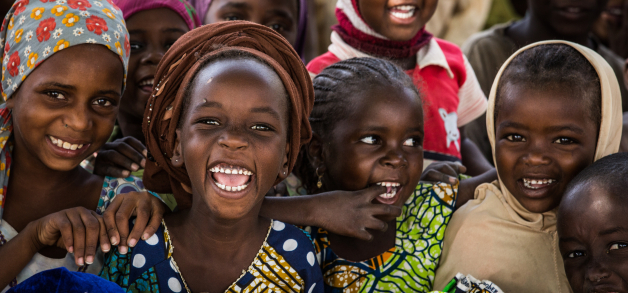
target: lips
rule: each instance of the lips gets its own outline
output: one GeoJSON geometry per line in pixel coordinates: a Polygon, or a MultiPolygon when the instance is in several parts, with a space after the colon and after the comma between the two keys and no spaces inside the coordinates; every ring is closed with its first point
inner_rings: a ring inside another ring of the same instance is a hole
{"type": "Polygon", "coordinates": [[[234,193],[242,191],[246,189],[249,185],[254,174],[250,171],[243,167],[237,166],[221,163],[211,168],[210,171],[215,184],[220,189],[225,191],[234,193]]]}
{"type": "Polygon", "coordinates": [[[556,180],[552,179],[539,179],[523,178],[522,180],[525,187],[531,189],[539,189],[544,188],[556,182],[556,180]]]}
{"type": "Polygon", "coordinates": [[[58,156],[70,158],[76,157],[82,155],[86,151],[87,151],[91,143],[83,140],[78,140],[67,138],[61,138],[50,135],[46,136],[46,140],[52,149],[58,156]]]}
{"type": "Polygon", "coordinates": [[[399,5],[393,7],[389,9],[391,15],[396,18],[402,20],[406,20],[413,17],[416,13],[417,7],[413,5],[399,5]]]}
{"type": "Polygon", "coordinates": [[[142,90],[151,94],[154,83],[154,77],[152,76],[144,78],[137,83],[138,87],[142,90]]]}

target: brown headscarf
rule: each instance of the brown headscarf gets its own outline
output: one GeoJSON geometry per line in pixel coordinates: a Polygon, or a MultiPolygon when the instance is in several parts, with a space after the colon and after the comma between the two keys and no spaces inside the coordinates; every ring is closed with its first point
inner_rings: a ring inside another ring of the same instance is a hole
{"type": "MultiPolygon", "coordinates": [[[[186,167],[174,167],[171,162],[176,139],[176,128],[182,109],[185,89],[194,80],[194,75],[198,70],[203,58],[233,50],[245,51],[258,57],[270,65],[280,77],[287,91],[291,105],[289,143],[290,141],[289,168],[290,172],[296,161],[301,146],[310,140],[312,133],[308,119],[314,103],[314,93],[309,75],[299,56],[283,37],[270,28],[247,21],[229,21],[202,26],[183,35],[168,51],[160,62],[155,79],[159,83],[153,88],[153,93],[146,108],[143,129],[149,153],[149,162],[147,162],[143,179],[147,189],[160,193],[173,193],[179,209],[190,208],[192,201],[192,196],[181,188],[181,183],[191,186],[186,167]]],[[[276,184],[281,180],[277,178],[276,184]]]]}

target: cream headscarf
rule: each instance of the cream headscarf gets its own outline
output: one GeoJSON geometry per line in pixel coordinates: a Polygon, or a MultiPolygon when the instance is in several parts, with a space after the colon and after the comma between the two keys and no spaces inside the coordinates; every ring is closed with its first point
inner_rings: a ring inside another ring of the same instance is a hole
{"type": "MultiPolygon", "coordinates": [[[[475,192],[475,199],[470,201],[455,212],[447,228],[440,265],[436,273],[434,289],[440,289],[459,272],[465,274],[470,274],[476,278],[490,280],[507,292],[571,292],[564,270],[556,233],[556,210],[541,213],[533,213],[525,209],[508,190],[501,180],[492,183],[480,185],[475,192]]],[[[489,98],[487,113],[487,131],[495,160],[495,133],[494,116],[497,88],[503,73],[510,62],[522,52],[534,47],[547,44],[564,44],[574,48],[587,58],[599,75],[601,90],[601,122],[595,156],[595,161],[618,151],[622,132],[622,103],[619,85],[613,70],[603,58],[595,52],[583,46],[566,41],[552,40],[532,44],[517,51],[503,64],[493,84],[489,98]]]]}

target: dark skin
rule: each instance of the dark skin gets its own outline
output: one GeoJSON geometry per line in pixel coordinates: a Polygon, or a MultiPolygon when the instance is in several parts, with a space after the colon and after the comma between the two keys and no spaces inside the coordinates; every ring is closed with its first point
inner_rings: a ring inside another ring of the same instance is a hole
{"type": "Polygon", "coordinates": [[[628,228],[626,224],[628,220],[628,211],[623,194],[614,194],[599,184],[593,183],[587,183],[576,187],[568,192],[559,209],[557,226],[558,230],[560,251],[563,257],[565,270],[571,286],[574,292],[628,292],[628,228]]]}
{"type": "Polygon", "coordinates": [[[174,256],[190,289],[195,292],[224,292],[252,262],[268,232],[270,220],[259,215],[262,202],[266,193],[273,185],[277,178],[284,179],[288,171],[288,106],[287,93],[278,75],[269,67],[258,61],[249,59],[241,60],[226,59],[216,61],[205,67],[198,73],[192,88],[189,107],[177,133],[177,143],[172,162],[175,166],[186,166],[192,185],[187,188],[193,193],[194,203],[190,210],[169,215],[166,219],[175,249],[174,256]],[[221,164],[242,167],[253,173],[247,186],[243,191],[231,192],[221,189],[217,184],[221,179],[210,169],[221,164]]]}
{"type": "Polygon", "coordinates": [[[157,66],[165,53],[175,41],[189,30],[187,24],[176,12],[167,8],[159,8],[139,12],[128,18],[126,22],[129,31],[131,52],[128,67],[127,86],[120,104],[120,111],[117,119],[124,138],[106,144],[99,152],[96,160],[94,173],[115,177],[128,177],[133,172],[145,167],[147,151],[144,145],[145,141],[142,131],[143,114],[149,97],[152,93],[154,76],[157,70],[157,66]]]}
{"type": "MultiPolygon", "coordinates": [[[[7,108],[12,109],[14,128],[14,145],[11,170],[3,219],[20,233],[0,249],[0,259],[7,260],[8,267],[0,273],[0,286],[4,286],[21,271],[37,252],[51,258],[64,258],[67,251],[75,253],[75,260],[78,265],[89,264],[93,262],[96,249],[100,243],[102,251],[109,251],[111,244],[127,245],[120,237],[109,240],[108,230],[113,235],[118,233],[115,217],[118,212],[129,211],[133,214],[151,213],[150,204],[159,205],[151,211],[159,214],[151,230],[145,229],[147,218],[135,232],[135,240],[143,230],[151,236],[159,224],[163,210],[156,198],[146,198],[138,205],[137,198],[127,199],[125,195],[117,197],[112,204],[117,206],[105,214],[109,219],[105,228],[105,219],[92,212],[98,203],[104,178],[90,173],[79,166],[80,162],[103,145],[112,130],[121,95],[123,78],[123,66],[118,57],[101,45],[78,45],[66,49],[53,55],[34,70],[7,102],[7,108]],[[71,150],[64,149],[52,143],[51,136],[72,144],[83,144],[82,148],[71,150]],[[62,76],[57,72],[66,72],[62,76]],[[149,209],[145,211],[146,202],[149,209]]],[[[126,231],[122,233],[126,239],[128,235],[128,224],[124,223],[126,231]]]]}
{"type": "Polygon", "coordinates": [[[205,16],[201,16],[205,25],[222,21],[239,20],[245,20],[267,26],[281,34],[290,44],[295,45],[297,38],[297,30],[299,13],[297,1],[293,0],[213,0],[205,16]]]}
{"type": "Polygon", "coordinates": [[[593,28],[594,24],[606,6],[608,0],[585,0],[575,1],[553,0],[528,0],[528,9],[524,18],[520,21],[515,23],[506,30],[506,35],[512,39],[519,48],[535,42],[554,39],[566,40],[592,48],[593,44],[589,38],[589,34],[593,28]]]}
{"type": "Polygon", "coordinates": [[[542,213],[552,210],[558,206],[568,183],[582,170],[593,162],[597,140],[598,130],[596,124],[591,118],[587,102],[582,101],[574,102],[574,100],[581,99],[581,93],[576,93],[564,88],[557,87],[543,90],[525,88],[528,85],[514,85],[508,84],[500,101],[498,115],[495,122],[496,134],[495,155],[499,176],[506,187],[529,212],[542,213]],[[526,186],[523,180],[553,180],[548,184],[538,184],[531,188],[526,186]]]}

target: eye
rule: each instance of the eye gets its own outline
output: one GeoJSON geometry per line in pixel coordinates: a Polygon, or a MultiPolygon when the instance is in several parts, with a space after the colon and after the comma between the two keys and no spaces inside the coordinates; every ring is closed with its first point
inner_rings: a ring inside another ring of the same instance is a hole
{"type": "Polygon", "coordinates": [[[377,139],[375,136],[367,136],[360,139],[360,141],[364,143],[372,145],[377,143],[378,140],[377,139]]]}
{"type": "Polygon", "coordinates": [[[284,31],[284,26],[280,24],[272,24],[268,26],[270,27],[270,28],[280,33],[284,31]]]}
{"type": "Polygon", "coordinates": [[[236,16],[230,15],[232,16],[226,16],[225,19],[227,21],[244,20],[243,19],[237,16],[236,16]]]}
{"type": "Polygon", "coordinates": [[[93,105],[96,105],[104,107],[108,107],[114,105],[107,99],[100,98],[95,100],[94,99],[93,105]]]}
{"type": "Polygon", "coordinates": [[[56,91],[50,91],[45,93],[51,98],[57,100],[64,100],[66,99],[64,95],[64,94],[61,93],[56,91]]]}
{"type": "Polygon", "coordinates": [[[523,136],[516,134],[511,134],[507,136],[506,135],[506,139],[512,142],[525,142],[526,140],[523,136]]]}
{"type": "Polygon", "coordinates": [[[164,46],[166,50],[169,50],[174,43],[175,42],[170,42],[168,43],[164,46]]]}
{"type": "Polygon", "coordinates": [[[582,257],[586,256],[586,253],[582,251],[576,251],[569,253],[567,256],[567,258],[575,258],[582,257]]]}
{"type": "Polygon", "coordinates": [[[408,146],[415,147],[420,145],[419,140],[415,138],[408,138],[403,144],[404,146],[408,146]]]}
{"type": "Polygon", "coordinates": [[[628,247],[628,244],[624,243],[614,243],[614,245],[613,243],[609,249],[609,251],[622,249],[628,247]]]}
{"type": "Polygon", "coordinates": [[[204,120],[199,121],[200,123],[208,125],[213,125],[217,126],[221,124],[216,120],[214,119],[206,119],[204,120]]]}
{"type": "Polygon", "coordinates": [[[135,51],[140,50],[143,46],[141,44],[132,42],[131,41],[130,46],[132,52],[135,51]]]}
{"type": "Polygon", "coordinates": [[[575,141],[569,138],[565,137],[560,137],[554,141],[554,143],[561,144],[571,144],[575,143],[575,141]]]}
{"type": "Polygon", "coordinates": [[[265,125],[261,125],[257,124],[259,125],[254,125],[250,128],[253,130],[264,131],[270,131],[271,129],[271,128],[265,125]]]}

